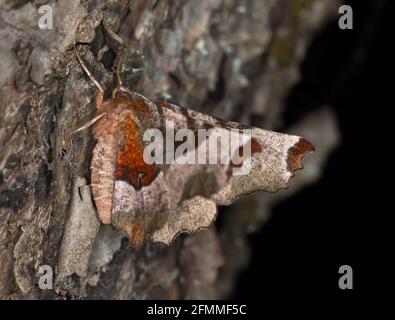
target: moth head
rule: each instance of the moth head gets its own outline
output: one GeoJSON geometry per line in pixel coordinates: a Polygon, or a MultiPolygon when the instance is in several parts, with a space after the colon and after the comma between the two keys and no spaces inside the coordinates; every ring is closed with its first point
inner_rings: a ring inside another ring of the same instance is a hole
{"type": "Polygon", "coordinates": [[[112,98],[115,99],[124,98],[129,99],[131,98],[131,94],[129,90],[122,86],[117,86],[112,92],[112,98]]]}

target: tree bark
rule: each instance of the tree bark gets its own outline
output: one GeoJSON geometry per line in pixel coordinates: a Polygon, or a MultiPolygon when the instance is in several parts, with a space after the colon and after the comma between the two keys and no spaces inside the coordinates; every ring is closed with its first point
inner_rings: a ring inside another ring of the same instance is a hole
{"type": "MultiPolygon", "coordinates": [[[[131,248],[122,233],[98,222],[89,189],[91,152],[95,144],[89,129],[73,136],[74,131],[92,119],[95,111],[94,99],[96,88],[86,76],[76,60],[72,49],[76,46],[94,75],[108,90],[114,86],[113,68],[118,65],[125,86],[150,98],[165,100],[215,116],[275,130],[281,123],[284,100],[290,88],[299,79],[298,68],[312,36],[330,17],[337,14],[338,2],[331,0],[266,0],[205,0],[201,1],[141,0],[36,1],[2,0],[0,13],[0,298],[58,299],[63,298],[111,299],[222,298],[231,296],[238,273],[248,263],[248,248],[247,235],[257,229],[266,219],[271,206],[318,177],[320,171],[315,175],[300,175],[289,191],[277,194],[256,193],[220,211],[221,229],[214,227],[194,235],[180,236],[169,248],[147,244],[139,250],[131,248]],[[42,15],[37,9],[46,3],[53,9],[53,29],[41,30],[37,24],[42,15]],[[53,290],[40,288],[40,266],[49,265],[54,271],[53,290]]],[[[292,132],[307,134],[309,138],[325,146],[309,164],[319,169],[337,140],[335,124],[331,112],[325,109],[295,125],[292,132]],[[329,135],[319,135],[319,124],[327,124],[329,135]]]]}

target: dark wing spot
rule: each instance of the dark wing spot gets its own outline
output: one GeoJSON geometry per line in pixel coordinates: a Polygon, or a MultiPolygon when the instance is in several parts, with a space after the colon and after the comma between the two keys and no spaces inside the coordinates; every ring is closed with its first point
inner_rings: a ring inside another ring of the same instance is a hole
{"type": "Polygon", "coordinates": [[[288,150],[287,165],[288,171],[293,172],[299,169],[303,169],[302,161],[306,154],[307,154],[314,151],[315,149],[313,145],[310,142],[303,138],[299,138],[301,139],[292,147],[288,150]]]}
{"type": "MultiPolygon", "coordinates": [[[[254,138],[252,138],[251,141],[251,152],[250,154],[251,156],[255,154],[255,153],[259,153],[262,151],[262,147],[260,143],[254,138]]],[[[231,166],[231,167],[235,168],[239,168],[242,167],[244,158],[245,158],[245,154],[244,156],[243,151],[244,146],[240,146],[238,151],[238,155],[243,159],[241,162],[241,163],[236,164],[232,163],[231,166]]]]}

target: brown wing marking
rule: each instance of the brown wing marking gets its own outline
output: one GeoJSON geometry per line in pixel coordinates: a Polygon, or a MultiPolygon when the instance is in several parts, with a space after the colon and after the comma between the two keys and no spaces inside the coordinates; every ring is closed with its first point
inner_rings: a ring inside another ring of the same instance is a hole
{"type": "Polygon", "coordinates": [[[305,155],[315,150],[313,145],[310,142],[303,138],[301,138],[297,144],[289,149],[288,152],[288,156],[287,161],[288,169],[291,173],[295,171],[303,168],[302,161],[305,155]]]}

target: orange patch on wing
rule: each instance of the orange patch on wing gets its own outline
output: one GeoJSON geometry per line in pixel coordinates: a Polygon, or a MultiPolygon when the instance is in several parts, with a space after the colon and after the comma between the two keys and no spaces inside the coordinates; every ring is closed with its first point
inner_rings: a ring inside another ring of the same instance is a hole
{"type": "Polygon", "coordinates": [[[138,127],[131,117],[127,117],[121,124],[120,133],[123,140],[123,145],[119,146],[117,152],[118,157],[117,160],[117,164],[115,174],[117,179],[124,180],[128,182],[137,190],[141,189],[141,187],[149,185],[154,179],[158,173],[157,168],[153,165],[148,164],[144,161],[143,154],[143,146],[140,144],[138,127]]]}

